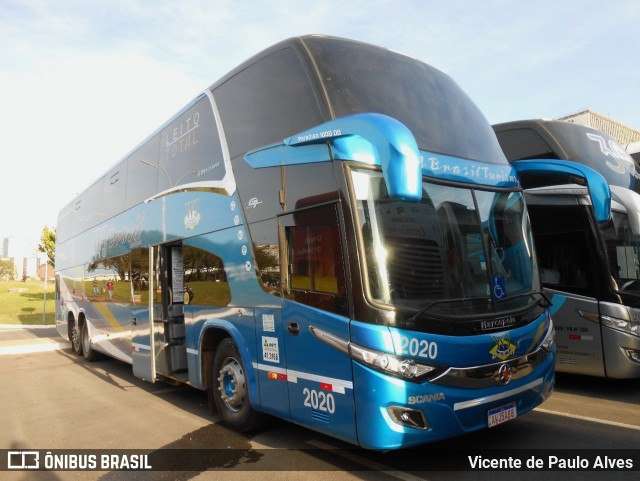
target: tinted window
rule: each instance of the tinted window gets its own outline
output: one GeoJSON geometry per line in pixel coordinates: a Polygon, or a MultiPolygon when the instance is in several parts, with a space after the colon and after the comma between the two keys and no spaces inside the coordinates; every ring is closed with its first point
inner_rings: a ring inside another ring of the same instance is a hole
{"type": "Polygon", "coordinates": [[[581,295],[596,297],[595,290],[596,282],[592,252],[595,252],[595,247],[590,245],[594,235],[590,228],[587,217],[587,212],[584,206],[570,206],[556,205],[550,206],[528,205],[542,282],[547,287],[581,295]]]}
{"type": "Polygon", "coordinates": [[[131,303],[130,266],[129,255],[124,255],[91,263],[86,266],[85,279],[85,293],[88,299],[94,302],[110,302],[131,303]]]}
{"type": "Polygon", "coordinates": [[[346,285],[340,232],[335,204],[332,205],[299,211],[283,219],[286,234],[288,258],[288,297],[302,303],[328,311],[347,315],[346,285]]]}
{"type": "Polygon", "coordinates": [[[127,178],[125,207],[129,208],[138,204],[149,198],[158,192],[157,187],[157,179],[160,171],[158,163],[160,144],[160,135],[156,135],[144,144],[127,158],[127,178]]]}
{"type": "Polygon", "coordinates": [[[82,194],[81,199],[80,213],[81,229],[84,230],[94,226],[103,221],[102,213],[103,187],[104,178],[101,178],[82,194]]]}
{"type": "MultiPolygon", "coordinates": [[[[67,205],[59,212],[56,228],[56,239],[58,245],[71,238],[76,234],[78,229],[77,218],[73,209],[75,201],[67,205]]],[[[58,256],[58,261],[59,263],[60,256],[58,256]]]]}
{"type": "Polygon", "coordinates": [[[184,300],[185,304],[201,306],[227,306],[231,299],[231,295],[224,265],[221,258],[205,250],[183,244],[183,252],[185,291],[184,300]]]}
{"type": "Polygon", "coordinates": [[[338,195],[334,171],[334,163],[330,162],[325,162],[321,163],[286,166],[285,182],[286,188],[286,201],[287,209],[291,211],[303,208],[313,204],[317,204],[337,199],[338,195]]]}
{"type": "Polygon", "coordinates": [[[124,208],[124,204],[126,192],[127,168],[126,162],[122,162],[108,173],[105,177],[104,184],[103,210],[105,220],[121,212],[124,208]]]}
{"type": "Polygon", "coordinates": [[[131,260],[130,274],[131,290],[133,294],[133,304],[140,307],[148,307],[149,303],[149,249],[145,248],[140,248],[131,250],[130,260],[131,260]]]}
{"type": "Polygon", "coordinates": [[[217,88],[214,93],[220,112],[232,158],[256,148],[279,141],[289,136],[321,123],[321,118],[317,108],[315,96],[310,86],[308,78],[295,52],[289,48],[274,53],[250,66],[233,77],[217,88]]]}
{"type": "Polygon", "coordinates": [[[272,218],[282,212],[282,206],[280,200],[280,192],[282,188],[282,167],[275,167],[256,169],[251,168],[246,162],[241,160],[234,164],[234,174],[237,181],[237,187],[243,206],[247,222],[251,223],[254,222],[272,218]]]}
{"type": "Polygon", "coordinates": [[[280,254],[278,238],[278,226],[276,218],[266,221],[254,223],[249,226],[254,253],[256,264],[256,272],[263,288],[269,293],[280,295],[280,254]]]}
{"type": "Polygon", "coordinates": [[[497,137],[504,152],[508,160],[537,159],[541,159],[545,158],[549,159],[558,158],[551,148],[541,137],[538,133],[531,129],[524,128],[505,131],[497,132],[497,137]]]}
{"type": "Polygon", "coordinates": [[[449,76],[417,60],[383,49],[369,45],[324,38],[305,39],[313,55],[336,118],[360,112],[372,112],[386,114],[405,124],[413,133],[420,148],[433,152],[494,163],[507,163],[491,127],[477,107],[449,76]]]}
{"type": "Polygon", "coordinates": [[[211,103],[207,97],[203,97],[190,108],[180,115],[162,130],[161,160],[158,170],[158,191],[162,191],[176,186],[193,182],[220,180],[224,177],[225,171],[219,137],[212,110],[211,103]]]}
{"type": "Polygon", "coordinates": [[[65,270],[61,272],[61,276],[63,283],[74,301],[81,301],[85,295],[83,283],[83,266],[76,266],[65,270]]]}

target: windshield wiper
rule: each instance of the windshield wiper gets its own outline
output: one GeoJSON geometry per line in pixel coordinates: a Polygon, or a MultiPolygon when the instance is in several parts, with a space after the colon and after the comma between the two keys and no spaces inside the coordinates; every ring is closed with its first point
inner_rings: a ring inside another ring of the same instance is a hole
{"type": "Polygon", "coordinates": [[[544,307],[549,307],[553,304],[549,298],[544,292],[540,291],[532,291],[534,292],[525,293],[505,298],[506,299],[502,299],[498,302],[503,302],[509,300],[511,300],[522,297],[532,297],[537,294],[539,294],[542,299],[538,302],[542,302],[543,298],[546,304],[541,306],[544,307]]]}
{"type": "MultiPolygon", "coordinates": [[[[404,322],[411,323],[430,310],[434,306],[438,304],[447,303],[483,300],[491,301],[488,297],[481,296],[483,297],[477,297],[445,299],[434,301],[421,308],[414,314],[405,320],[404,322]]],[[[537,294],[541,296],[541,299],[537,302],[539,303],[544,300],[546,304],[542,304],[542,307],[548,307],[552,305],[552,303],[548,296],[543,291],[534,291],[527,293],[521,294],[509,297],[500,301],[502,302],[522,297],[532,297],[537,294]]]]}
{"type": "Polygon", "coordinates": [[[490,301],[490,297],[482,296],[480,297],[472,297],[466,298],[466,297],[450,299],[443,299],[431,302],[425,306],[421,308],[414,314],[404,321],[406,322],[413,322],[419,317],[424,314],[435,305],[445,303],[461,302],[479,300],[485,300],[490,301]]]}

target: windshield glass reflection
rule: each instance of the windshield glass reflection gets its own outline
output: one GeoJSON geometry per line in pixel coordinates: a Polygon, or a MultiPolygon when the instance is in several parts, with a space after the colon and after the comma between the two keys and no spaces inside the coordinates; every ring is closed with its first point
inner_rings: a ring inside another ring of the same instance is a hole
{"type": "Polygon", "coordinates": [[[528,219],[521,192],[489,192],[423,182],[423,200],[417,204],[390,199],[382,175],[378,172],[360,170],[351,172],[357,201],[358,223],[366,267],[369,295],[375,302],[418,310],[427,307],[430,315],[469,314],[485,314],[521,307],[533,301],[528,294],[539,290],[538,279],[528,219]]]}
{"type": "Polygon", "coordinates": [[[626,213],[612,211],[612,221],[602,227],[603,237],[605,241],[611,272],[618,287],[621,292],[640,296],[640,237],[633,235],[629,218],[626,213]]]}

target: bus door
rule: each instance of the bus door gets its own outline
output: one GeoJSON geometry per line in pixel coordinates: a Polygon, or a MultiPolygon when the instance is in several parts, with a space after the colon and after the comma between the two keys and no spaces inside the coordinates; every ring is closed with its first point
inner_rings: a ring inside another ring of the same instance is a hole
{"type": "Polygon", "coordinates": [[[132,361],[134,375],[142,379],[153,382],[156,376],[153,349],[153,326],[149,312],[153,310],[150,301],[151,279],[149,266],[153,263],[153,249],[140,248],[131,250],[129,279],[131,292],[131,307],[132,361]]]}
{"type": "Polygon", "coordinates": [[[351,360],[346,348],[349,338],[349,324],[343,240],[344,236],[340,227],[337,204],[331,203],[321,206],[302,209],[280,218],[280,232],[286,247],[284,255],[287,268],[283,274],[285,297],[281,313],[287,370],[291,419],[295,422],[352,442],[357,442],[355,430],[355,412],[351,360]]]}
{"type": "Polygon", "coordinates": [[[178,378],[186,377],[187,363],[183,306],[184,302],[184,289],[183,282],[184,276],[182,250],[182,244],[172,244],[152,247],[148,249],[139,249],[132,252],[133,330],[132,349],[133,371],[136,376],[153,382],[158,374],[163,376],[178,378]]]}
{"type": "Polygon", "coordinates": [[[187,371],[187,360],[185,336],[184,308],[184,275],[183,250],[181,242],[153,247],[153,269],[152,274],[153,282],[150,286],[150,296],[153,300],[153,330],[155,365],[156,373],[164,376],[181,378],[187,371]]]}
{"type": "Polygon", "coordinates": [[[593,230],[592,212],[587,198],[582,195],[554,195],[539,193],[526,195],[543,288],[552,300],[551,312],[555,327],[558,358],[557,371],[600,376],[604,375],[601,328],[600,323],[600,306],[598,300],[598,285],[603,283],[597,263],[596,234],[593,230]]]}

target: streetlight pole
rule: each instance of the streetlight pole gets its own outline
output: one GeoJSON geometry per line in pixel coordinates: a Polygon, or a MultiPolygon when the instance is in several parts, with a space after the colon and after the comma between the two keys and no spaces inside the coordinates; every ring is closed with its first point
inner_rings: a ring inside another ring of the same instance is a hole
{"type": "Polygon", "coordinates": [[[46,309],[47,291],[48,269],[48,259],[45,263],[44,285],[44,291],[43,312],[43,325],[46,324],[46,309]]]}

